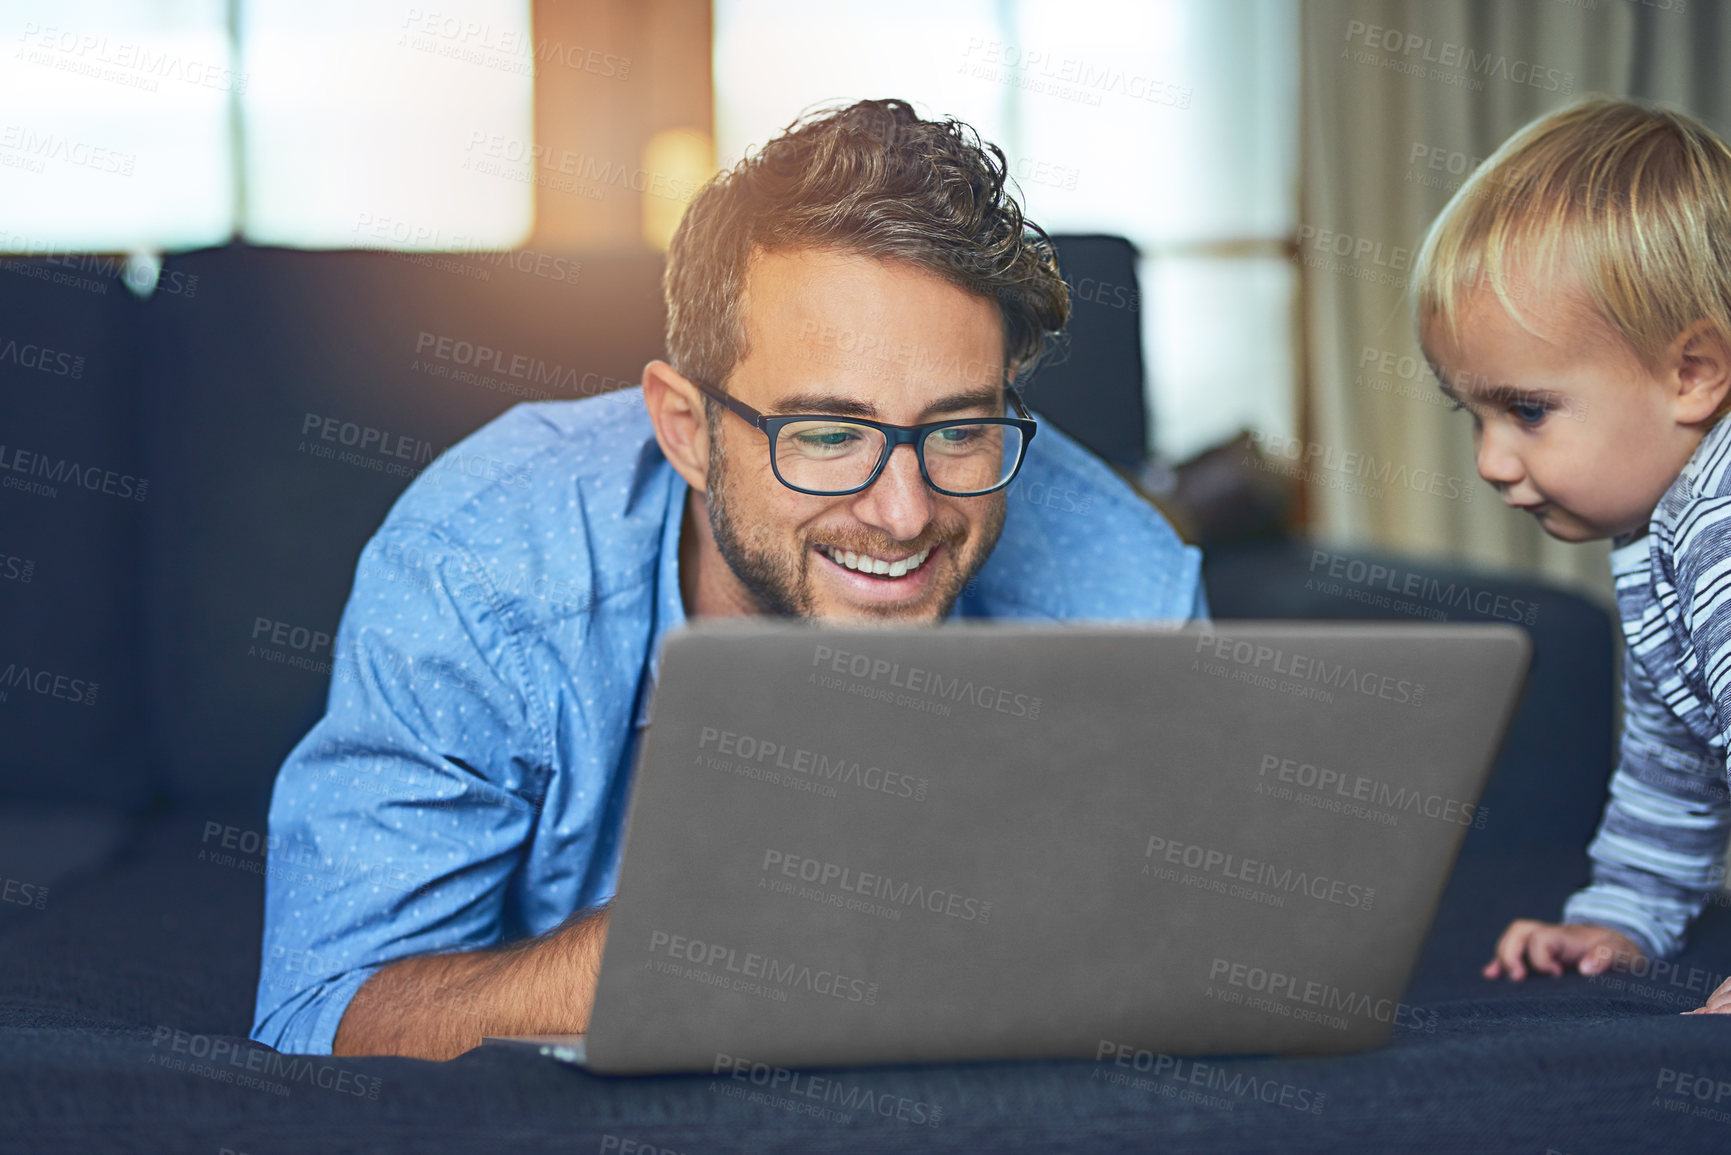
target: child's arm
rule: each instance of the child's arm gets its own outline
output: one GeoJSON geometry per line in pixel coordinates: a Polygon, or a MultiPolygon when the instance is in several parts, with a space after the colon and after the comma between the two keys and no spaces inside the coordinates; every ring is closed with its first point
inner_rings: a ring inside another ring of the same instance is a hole
{"type": "Polygon", "coordinates": [[[1704,773],[1663,766],[1649,750],[1644,761],[1623,760],[1612,780],[1610,798],[1598,834],[1587,850],[1593,862],[1592,882],[1565,903],[1563,922],[1611,927],[1623,931],[1651,958],[1670,958],[1682,948],[1687,927],[1720,885],[1727,819],[1722,772],[1715,763],[1704,773]]]}
{"type": "Polygon", "coordinates": [[[1687,925],[1718,886],[1731,808],[1722,763],[1669,709],[1637,655],[1632,651],[1625,661],[1623,730],[1618,768],[1613,776],[1606,813],[1588,853],[1593,860],[1592,883],[1567,900],[1562,926],[1519,919],[1506,930],[1485,976],[1522,978],[1528,968],[1548,975],[1575,968],[1594,974],[1635,951],[1654,958],[1671,956],[1680,948],[1687,925]]]}

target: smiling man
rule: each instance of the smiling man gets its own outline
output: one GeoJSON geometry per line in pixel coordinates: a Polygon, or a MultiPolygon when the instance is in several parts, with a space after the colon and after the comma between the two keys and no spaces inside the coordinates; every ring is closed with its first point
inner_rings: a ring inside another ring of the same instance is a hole
{"type": "Polygon", "coordinates": [[[690,206],[668,251],[668,360],[645,367],[641,390],[582,401],[519,405],[451,450],[510,463],[495,480],[425,476],[410,486],[364,551],[338,635],[328,711],[284,761],[272,800],[263,961],[252,1037],[285,1051],[453,1057],[488,1035],[578,1033],[587,1023],[616,880],[629,778],[667,632],[698,616],[761,615],[853,622],[932,623],[959,617],[1182,622],[1206,615],[1197,553],[1105,465],[1028,413],[1012,386],[1067,318],[1067,295],[1048,244],[1004,189],[1004,156],[955,121],[922,121],[901,101],[869,101],[804,121],[709,184],[690,206]]]}
{"type": "MultiPolygon", "coordinates": [[[[997,305],[916,266],[839,251],[804,248],[761,253],[752,263],[745,285],[744,344],[752,353],[729,370],[693,359],[693,379],[660,362],[649,365],[643,390],[663,451],[694,493],[686,516],[695,532],[682,539],[689,609],[699,615],[756,613],[893,620],[942,618],[989,556],[1005,522],[1004,487],[1031,441],[1034,422],[1004,417],[1004,345],[997,305]],[[825,341],[889,352],[902,347],[916,354],[904,358],[832,356],[825,341]],[[918,452],[892,452],[890,422],[918,433],[918,452]],[[700,490],[708,517],[693,517],[700,490]],[[702,380],[729,378],[725,393],[702,380]]],[[[1063,310],[1061,295],[1041,304],[1063,310]]]]}

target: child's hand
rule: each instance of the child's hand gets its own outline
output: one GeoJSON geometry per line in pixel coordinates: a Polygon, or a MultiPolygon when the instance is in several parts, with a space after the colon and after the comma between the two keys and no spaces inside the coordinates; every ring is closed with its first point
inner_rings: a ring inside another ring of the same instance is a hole
{"type": "MultiPolygon", "coordinates": [[[[1481,972],[1488,980],[1506,976],[1517,981],[1525,978],[1529,964],[1533,972],[1558,976],[1571,967],[1586,975],[1602,974],[1615,962],[1633,963],[1643,957],[1640,948],[1625,935],[1607,927],[1588,924],[1558,924],[1522,919],[1511,923],[1502,936],[1492,961],[1481,972]]],[[[1726,996],[1726,1009],[1731,1011],[1731,992],[1722,987],[1720,992],[1726,996]]]]}
{"type": "Polygon", "coordinates": [[[1731,1013],[1731,979],[1727,979],[1707,1000],[1703,1006],[1694,1010],[1683,1012],[1685,1014],[1724,1014],[1731,1013]]]}

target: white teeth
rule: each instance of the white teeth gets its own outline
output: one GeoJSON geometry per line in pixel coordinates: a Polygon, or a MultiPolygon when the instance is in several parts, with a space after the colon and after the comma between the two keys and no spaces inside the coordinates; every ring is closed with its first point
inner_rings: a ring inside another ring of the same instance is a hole
{"type": "Polygon", "coordinates": [[[892,563],[865,555],[860,555],[852,551],[840,551],[828,546],[823,546],[824,553],[837,563],[859,572],[883,575],[893,578],[899,578],[919,567],[929,555],[930,548],[910,557],[892,563]]]}

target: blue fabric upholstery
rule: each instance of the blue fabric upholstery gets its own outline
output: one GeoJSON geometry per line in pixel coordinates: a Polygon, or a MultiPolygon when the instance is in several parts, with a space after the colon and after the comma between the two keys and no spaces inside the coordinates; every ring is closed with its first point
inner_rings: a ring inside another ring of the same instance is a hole
{"type": "Polygon", "coordinates": [[[1104,460],[1132,475],[1140,471],[1147,455],[1148,434],[1136,248],[1123,237],[1080,234],[1052,236],[1060,268],[1071,292],[1071,317],[1064,334],[1044,356],[1024,388],[1029,404],[1104,460]]]}
{"type": "Polygon", "coordinates": [[[169,788],[176,796],[263,799],[285,754],[322,712],[333,635],[362,549],[409,478],[400,469],[420,470],[437,453],[528,396],[570,398],[637,382],[644,363],[661,353],[660,258],[652,256],[585,261],[573,280],[553,281],[486,258],[439,257],[440,262],[488,274],[485,280],[395,255],[231,249],[184,259],[214,299],[191,324],[153,329],[143,362],[154,367],[149,418],[157,472],[147,584],[156,636],[147,654],[153,736],[169,788]]]}
{"type": "Polygon", "coordinates": [[[142,396],[132,369],[132,339],[139,305],[117,281],[81,277],[52,262],[0,259],[0,519],[0,799],[79,803],[133,810],[147,804],[158,788],[158,770],[139,751],[145,689],[141,677],[145,591],[138,566],[156,493],[135,483],[152,480],[146,449],[137,433],[142,396]]]}

